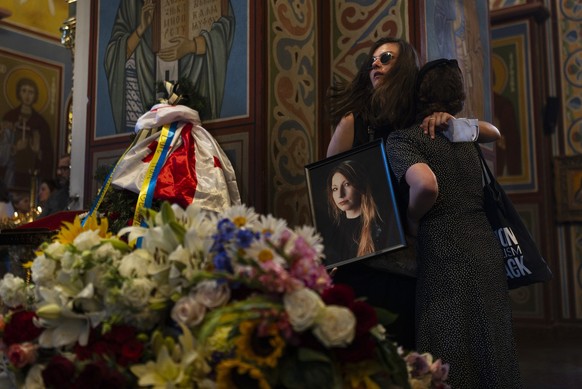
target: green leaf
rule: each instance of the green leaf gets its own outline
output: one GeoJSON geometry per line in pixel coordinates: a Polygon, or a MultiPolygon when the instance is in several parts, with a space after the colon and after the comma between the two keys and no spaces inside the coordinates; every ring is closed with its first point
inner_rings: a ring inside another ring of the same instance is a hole
{"type": "Polygon", "coordinates": [[[406,363],[402,357],[398,353],[396,344],[388,340],[383,340],[381,341],[377,341],[377,349],[378,355],[383,364],[386,368],[390,375],[394,384],[399,386],[403,389],[410,389],[410,384],[408,378],[408,373],[406,363]]]}
{"type": "Polygon", "coordinates": [[[336,369],[332,360],[328,355],[311,349],[302,348],[290,353],[280,361],[280,368],[278,369],[280,373],[279,379],[281,386],[290,389],[341,389],[343,386],[340,372],[336,369]]]}
{"type": "Polygon", "coordinates": [[[375,310],[378,318],[378,322],[384,326],[386,326],[385,327],[394,322],[398,317],[398,315],[394,313],[382,308],[374,307],[375,310]]]}
{"type": "Polygon", "coordinates": [[[165,201],[164,201],[161,206],[160,212],[162,216],[162,220],[164,224],[167,224],[171,222],[175,222],[176,221],[176,217],[172,208],[169,202],[165,201]]]}
{"type": "Polygon", "coordinates": [[[263,298],[256,297],[242,301],[230,303],[229,305],[209,312],[206,317],[198,335],[198,339],[203,342],[216,331],[218,327],[239,325],[237,324],[246,320],[254,320],[261,317],[262,311],[282,310],[281,303],[274,302],[263,298]]]}

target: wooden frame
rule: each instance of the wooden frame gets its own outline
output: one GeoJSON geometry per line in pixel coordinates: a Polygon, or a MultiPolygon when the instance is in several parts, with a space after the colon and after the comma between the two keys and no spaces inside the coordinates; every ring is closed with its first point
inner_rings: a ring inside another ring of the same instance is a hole
{"type": "Polygon", "coordinates": [[[0,177],[9,190],[30,193],[32,206],[35,203],[38,183],[45,178],[50,178],[54,176],[59,155],[59,148],[62,105],[63,65],[0,49],[0,61],[2,68],[0,72],[0,82],[3,92],[0,96],[0,122],[0,177]],[[24,101],[21,91],[27,84],[31,91],[36,91],[32,101],[24,101]],[[24,107],[31,107],[32,113],[24,107]]]}
{"type": "MultiPolygon", "coordinates": [[[[131,91],[130,87],[119,84],[124,84],[128,70],[120,71],[119,65],[128,64],[123,57],[127,42],[135,32],[138,21],[117,24],[127,27],[125,35],[118,29],[114,30],[118,9],[139,7],[140,2],[129,0],[119,0],[112,3],[95,1],[92,24],[96,25],[99,32],[92,45],[96,54],[92,60],[94,78],[93,93],[95,102],[92,127],[94,141],[115,137],[132,131],[135,120],[145,111],[138,107],[133,115],[126,100],[119,98],[120,91],[131,91]],[[116,48],[116,42],[120,43],[116,48]]],[[[249,1],[230,0],[221,2],[228,3],[233,16],[230,25],[230,40],[224,44],[228,47],[216,47],[212,50],[213,58],[198,54],[189,69],[193,69],[199,63],[204,63],[196,79],[208,83],[202,89],[209,90],[204,97],[221,104],[220,109],[210,103],[212,115],[204,121],[205,125],[211,122],[250,117],[249,101],[251,57],[249,45],[249,1]]],[[[169,64],[159,60],[159,54],[155,54],[151,48],[153,44],[152,32],[155,22],[151,28],[147,28],[142,38],[146,43],[140,42],[143,58],[153,58],[151,71],[165,74],[164,78],[172,79],[183,77],[185,71],[181,68],[188,60],[187,55],[172,63],[175,67],[164,72],[161,64],[169,64]]],[[[157,101],[153,93],[140,93],[153,83],[163,80],[154,73],[148,75],[151,83],[138,77],[134,94],[148,100],[145,96],[150,96],[152,101],[142,101],[148,107],[157,101]]],[[[214,39],[211,33],[203,32],[198,36],[204,36],[207,43],[214,39]]],[[[215,3],[219,5],[221,0],[215,0],[204,4],[211,9],[215,3]]],[[[180,0],[179,3],[187,6],[191,0],[180,0]]],[[[140,64],[140,74],[144,72],[143,60],[140,64]]]]}
{"type": "Polygon", "coordinates": [[[496,175],[499,182],[508,193],[516,193],[533,192],[538,191],[536,151],[536,144],[534,130],[534,116],[535,110],[533,85],[531,20],[527,19],[492,27],[492,55],[491,60],[494,77],[493,92],[495,124],[500,128],[502,139],[496,142],[496,175]]]}
{"type": "Polygon", "coordinates": [[[370,143],[305,166],[306,176],[313,224],[324,239],[325,264],[329,268],[371,257],[378,254],[399,249],[407,246],[389,171],[383,142],[380,139],[370,143]],[[374,207],[379,217],[376,222],[371,222],[370,236],[374,243],[374,251],[358,255],[358,245],[365,240],[360,236],[363,214],[374,214],[374,207]],[[355,209],[359,216],[352,218],[350,214],[355,209]],[[342,187],[348,187],[343,191],[342,187]],[[366,212],[366,208],[371,212],[366,212]]]}
{"type": "Polygon", "coordinates": [[[249,202],[249,195],[248,191],[249,185],[249,176],[248,172],[249,156],[249,146],[248,148],[249,138],[248,133],[244,132],[225,135],[215,137],[220,146],[227,156],[233,166],[235,173],[238,187],[241,197],[241,201],[246,204],[249,202]]]}
{"type": "Polygon", "coordinates": [[[582,221],[582,156],[572,156],[570,157],[556,157],[554,161],[555,184],[556,208],[557,211],[556,216],[558,222],[578,222],[582,221]]]}

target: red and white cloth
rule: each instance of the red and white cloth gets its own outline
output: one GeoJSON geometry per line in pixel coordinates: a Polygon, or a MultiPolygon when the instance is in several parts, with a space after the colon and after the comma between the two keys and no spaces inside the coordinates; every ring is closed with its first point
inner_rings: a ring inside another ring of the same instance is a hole
{"type": "Polygon", "coordinates": [[[197,112],[185,106],[179,105],[158,104],[138,119],[135,130],[138,138],[118,163],[113,172],[111,184],[115,187],[129,190],[136,193],[140,193],[149,165],[155,153],[163,126],[176,122],[176,129],[164,161],[160,161],[161,169],[155,183],[154,199],[166,200],[184,207],[193,202],[205,209],[220,212],[233,205],[239,205],[241,201],[233,166],[221,147],[209,132],[203,128],[197,112]]]}

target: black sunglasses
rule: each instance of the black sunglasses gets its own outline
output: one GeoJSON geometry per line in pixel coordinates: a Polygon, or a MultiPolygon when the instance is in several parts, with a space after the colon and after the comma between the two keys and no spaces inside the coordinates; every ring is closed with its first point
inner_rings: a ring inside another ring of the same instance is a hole
{"type": "Polygon", "coordinates": [[[373,68],[373,64],[379,59],[382,64],[385,65],[394,58],[394,55],[390,52],[384,52],[377,56],[372,56],[371,59],[369,68],[371,69],[373,68]]]}

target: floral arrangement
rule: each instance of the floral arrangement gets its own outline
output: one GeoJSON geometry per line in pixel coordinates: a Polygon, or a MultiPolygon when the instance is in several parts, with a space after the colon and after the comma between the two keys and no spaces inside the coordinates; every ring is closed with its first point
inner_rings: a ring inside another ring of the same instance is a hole
{"type": "Polygon", "coordinates": [[[251,207],[235,206],[218,215],[190,205],[186,210],[163,202],[160,211],[145,210],[147,227],[133,226],[124,228],[115,235],[108,231],[108,220],[89,217],[83,225],[80,219],[65,224],[52,242],[43,243],[30,267],[32,284],[9,273],[0,281],[0,296],[5,310],[0,319],[1,350],[4,354],[5,368],[18,388],[85,388],[100,387],[123,388],[145,387],[166,388],[447,388],[448,367],[428,354],[406,353],[389,339],[379,321],[385,315],[355,296],[348,286],[333,283],[322,263],[323,249],[319,235],[311,227],[289,228],[283,220],[255,213],[251,207]]]}

